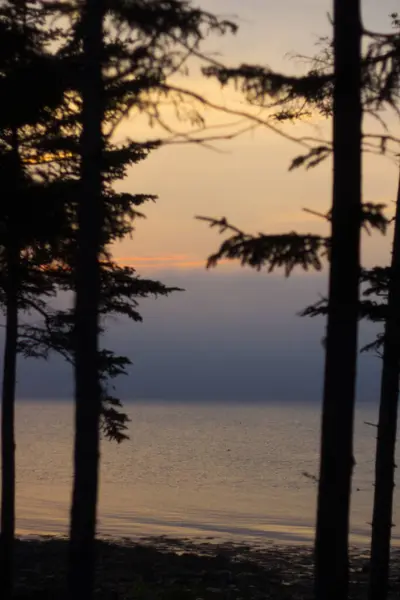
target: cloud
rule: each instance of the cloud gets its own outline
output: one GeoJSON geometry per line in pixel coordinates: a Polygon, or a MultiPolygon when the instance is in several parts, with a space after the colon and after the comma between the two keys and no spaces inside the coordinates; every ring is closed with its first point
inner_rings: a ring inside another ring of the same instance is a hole
{"type": "MultiPolygon", "coordinates": [[[[204,269],[206,265],[206,262],[204,258],[200,259],[184,254],[171,254],[173,255],[157,256],[115,256],[114,258],[117,263],[124,266],[140,267],[141,268],[162,270],[163,269],[204,269]]],[[[232,264],[231,261],[221,260],[221,265],[232,264]]]]}
{"type": "MultiPolygon", "coordinates": [[[[177,269],[162,273],[169,284],[181,287],[187,291],[166,298],[141,300],[139,310],[143,317],[143,324],[132,323],[125,319],[108,321],[103,345],[131,358],[133,364],[128,377],[116,379],[117,391],[124,399],[157,398],[186,401],[194,400],[235,399],[243,401],[319,401],[321,396],[323,368],[323,349],[321,343],[324,333],[324,319],[303,319],[297,316],[300,310],[325,292],[327,278],[323,275],[293,276],[288,279],[278,275],[256,274],[246,270],[237,271],[221,270],[206,272],[177,269]]],[[[47,361],[20,360],[18,373],[19,397],[64,398],[73,397],[72,372],[61,359],[52,358],[47,361]]],[[[378,397],[380,361],[369,354],[360,356],[359,396],[361,400],[374,400],[378,397]]],[[[367,324],[362,326],[360,345],[373,339],[377,328],[367,324]]]]}

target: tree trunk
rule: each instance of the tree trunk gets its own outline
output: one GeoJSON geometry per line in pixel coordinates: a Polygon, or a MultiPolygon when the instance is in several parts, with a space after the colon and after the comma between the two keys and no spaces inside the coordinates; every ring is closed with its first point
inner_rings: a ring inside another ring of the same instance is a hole
{"type": "Polygon", "coordinates": [[[7,600],[12,599],[14,572],[15,501],[15,399],[18,323],[18,273],[19,251],[14,239],[6,249],[6,321],[3,374],[1,423],[1,445],[2,467],[1,508],[0,564],[0,586],[2,599],[7,600]]]}
{"type": "Polygon", "coordinates": [[[369,587],[369,600],[386,600],[388,594],[390,551],[395,465],[395,451],[397,428],[397,420],[400,370],[400,178],[399,181],[396,209],[390,280],[388,293],[387,318],[385,325],[383,353],[383,361],[377,442],[376,447],[375,478],[375,486],[372,528],[370,576],[369,587]]]}
{"type": "Polygon", "coordinates": [[[83,104],[82,113],[81,160],[81,189],[78,213],[79,226],[76,271],[75,332],[75,431],[73,495],[71,512],[68,581],[68,597],[72,600],[91,600],[93,593],[95,562],[95,545],[99,458],[99,430],[101,399],[98,371],[98,310],[100,290],[99,267],[100,236],[102,224],[102,156],[103,85],[102,78],[103,0],[86,0],[82,9],[83,27],[83,66],[81,90],[83,104]]]}
{"type": "Polygon", "coordinates": [[[15,503],[15,483],[16,475],[15,452],[15,403],[18,331],[18,296],[20,281],[20,248],[18,236],[18,222],[19,198],[23,175],[19,152],[19,141],[18,128],[14,125],[12,129],[11,142],[12,146],[10,167],[15,192],[8,197],[10,201],[7,207],[7,223],[5,223],[5,245],[4,249],[5,265],[5,282],[6,322],[3,367],[2,402],[1,419],[1,452],[2,464],[0,558],[0,582],[2,597],[6,600],[11,599],[13,594],[14,574],[15,503]]]}
{"type": "Polygon", "coordinates": [[[348,543],[352,469],[353,465],[353,430],[356,374],[360,259],[361,189],[361,139],[362,117],[360,68],[361,56],[361,21],[359,0],[334,0],[334,57],[335,77],[333,127],[334,161],[330,273],[323,403],[322,416],[321,448],[315,551],[315,592],[317,600],[346,600],[348,595],[348,543]]]}

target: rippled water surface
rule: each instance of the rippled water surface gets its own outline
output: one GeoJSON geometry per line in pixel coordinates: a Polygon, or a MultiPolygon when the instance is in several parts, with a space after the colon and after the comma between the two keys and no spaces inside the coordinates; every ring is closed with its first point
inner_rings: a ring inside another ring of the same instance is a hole
{"type": "MultiPolygon", "coordinates": [[[[109,442],[103,442],[99,520],[99,533],[120,536],[159,534],[186,536],[234,537],[240,539],[260,538],[286,542],[311,540],[313,532],[316,486],[311,476],[316,474],[319,431],[319,410],[313,405],[292,405],[208,403],[142,403],[127,404],[130,419],[130,440],[119,446],[109,442]]],[[[68,508],[71,490],[72,426],[72,402],[34,402],[19,402],[17,413],[17,524],[19,533],[63,533],[67,532],[68,508]]],[[[363,422],[376,420],[375,412],[370,406],[359,410],[357,416],[356,466],[354,482],[352,528],[355,542],[365,542],[369,533],[372,493],[374,441],[375,430],[363,422]]],[[[396,495],[396,508],[400,498],[396,495]]]]}

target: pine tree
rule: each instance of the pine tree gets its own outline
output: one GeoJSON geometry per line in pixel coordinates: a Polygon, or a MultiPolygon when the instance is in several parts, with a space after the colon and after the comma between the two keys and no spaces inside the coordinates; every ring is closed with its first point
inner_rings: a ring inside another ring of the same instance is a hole
{"type": "MultiPolygon", "coordinates": [[[[379,335],[375,341],[367,345],[363,350],[377,350],[381,353],[382,361],[381,383],[377,432],[375,467],[375,477],[370,566],[369,596],[371,600],[387,599],[389,588],[390,549],[391,541],[395,463],[395,456],[400,369],[400,285],[400,180],[399,182],[394,223],[394,233],[391,266],[386,268],[378,267],[362,270],[360,281],[363,287],[363,297],[359,306],[359,318],[369,320],[375,323],[384,324],[384,333],[379,335]]],[[[300,314],[313,317],[327,314],[328,310],[327,298],[325,298],[307,308],[300,314]]]]}
{"type": "Polygon", "coordinates": [[[100,260],[105,244],[112,241],[105,233],[108,206],[121,211],[120,227],[124,229],[126,216],[137,199],[128,194],[115,194],[111,183],[122,176],[136,148],[143,153],[147,147],[130,141],[117,148],[113,143],[113,133],[120,122],[134,109],[146,110],[153,119],[158,117],[158,106],[166,93],[164,85],[168,76],[182,72],[186,59],[208,32],[214,30],[222,33],[232,26],[207,13],[191,7],[188,3],[171,0],[161,3],[150,0],[132,3],[117,1],[87,0],[82,3],[56,3],[51,6],[70,18],[72,26],[60,55],[71,68],[69,100],[68,106],[75,105],[79,123],[78,134],[65,115],[61,135],[52,140],[47,150],[53,152],[61,149],[75,156],[79,166],[77,251],[75,263],[74,360],[76,391],[74,486],[71,516],[68,597],[89,599],[92,595],[94,572],[94,542],[96,523],[99,453],[99,430],[102,394],[100,376],[99,320],[101,267],[100,260]]]}
{"type": "MultiPolygon", "coordinates": [[[[235,70],[212,65],[205,74],[218,77],[223,84],[233,80],[242,82],[242,88],[250,102],[260,106],[269,98],[273,100],[273,106],[283,106],[275,115],[279,121],[296,119],[310,113],[310,104],[324,115],[334,114],[334,192],[333,209],[329,217],[332,223],[332,237],[326,245],[331,260],[330,299],[326,310],[328,325],[321,454],[321,476],[319,480],[319,501],[316,543],[316,589],[318,598],[346,598],[348,581],[348,521],[352,459],[352,440],[356,355],[356,313],[359,264],[359,238],[360,216],[360,210],[349,202],[349,197],[353,192],[353,199],[360,203],[360,159],[356,145],[361,143],[361,101],[364,111],[376,115],[385,103],[394,108],[398,99],[399,55],[398,36],[375,34],[363,31],[372,40],[363,60],[360,55],[361,24],[356,3],[351,7],[345,7],[344,3],[335,2],[335,31],[334,42],[317,62],[318,66],[303,77],[286,77],[263,68],[244,65],[235,70]],[[351,145],[345,140],[353,130],[353,168],[349,170],[346,183],[346,169],[351,163],[350,155],[351,145]],[[340,356],[340,336],[346,352],[340,356]],[[342,206],[343,212],[338,211],[337,206],[342,206]],[[349,121],[347,130],[346,117],[349,121]]],[[[211,264],[223,256],[239,257],[253,266],[259,266],[271,260],[270,242],[274,236],[258,236],[258,238],[238,239],[230,238],[211,259],[211,264]]],[[[318,259],[319,243],[315,238],[310,248],[310,235],[300,240],[291,235],[293,246],[287,249],[291,257],[283,256],[285,264],[294,265],[298,259],[291,255],[292,250],[301,259],[302,252],[308,253],[303,263],[308,266],[307,260],[320,269],[318,259]]],[[[315,145],[306,155],[295,158],[291,167],[314,167],[331,154],[330,145],[315,145]]],[[[385,151],[390,134],[379,136],[382,151],[385,151]]],[[[210,220],[221,227],[221,221],[210,220]]],[[[388,436],[389,440],[393,437],[389,429],[388,436]]]]}
{"type": "Polygon", "coordinates": [[[353,455],[353,432],[357,353],[358,300],[360,261],[361,165],[362,112],[361,97],[361,39],[362,31],[359,1],[349,5],[342,0],[334,0],[334,42],[333,137],[333,190],[329,285],[324,386],[322,416],[321,448],[315,550],[315,593],[318,600],[340,599],[345,600],[348,596],[349,572],[348,541],[352,470],[354,462],[353,455]]]}
{"type": "MultiPolygon", "coordinates": [[[[26,86],[37,78],[38,85],[53,69],[53,62],[44,49],[49,36],[39,30],[42,22],[38,16],[37,3],[20,1],[3,3],[0,8],[0,26],[2,43],[0,49],[0,61],[2,105],[0,147],[0,169],[4,195],[0,213],[1,233],[0,237],[3,301],[6,318],[2,397],[2,450],[1,532],[0,541],[0,583],[4,598],[11,598],[13,583],[13,552],[15,525],[15,442],[14,425],[18,316],[24,289],[32,283],[27,277],[27,270],[33,254],[49,241],[44,234],[50,215],[49,206],[39,202],[32,211],[32,205],[37,201],[37,185],[29,167],[29,156],[39,129],[45,126],[47,111],[59,100],[60,94],[56,82],[50,95],[46,88],[32,90],[30,104],[26,103],[26,86]]],[[[40,277],[43,294],[50,292],[45,277],[40,277]]]]}

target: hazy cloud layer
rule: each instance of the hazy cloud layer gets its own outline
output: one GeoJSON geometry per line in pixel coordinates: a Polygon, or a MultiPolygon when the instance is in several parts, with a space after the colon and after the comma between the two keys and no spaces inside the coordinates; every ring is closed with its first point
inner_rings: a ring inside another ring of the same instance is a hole
{"type": "MultiPolygon", "coordinates": [[[[165,272],[159,277],[167,283],[184,287],[186,291],[165,299],[143,301],[141,305],[144,323],[136,324],[119,321],[109,321],[106,343],[122,354],[128,355],[134,363],[129,376],[119,380],[118,391],[125,399],[154,398],[189,400],[235,399],[242,401],[319,401],[322,388],[323,350],[321,343],[324,332],[323,320],[317,319],[305,319],[297,316],[297,312],[325,292],[325,280],[323,276],[298,276],[288,279],[243,271],[231,273],[219,270],[211,272],[165,272]]],[[[22,362],[18,379],[20,397],[71,397],[73,389],[70,372],[61,359],[54,359],[46,363],[32,360],[22,362]]],[[[360,399],[371,401],[377,398],[380,361],[372,356],[362,356],[360,370],[360,399]]],[[[374,335],[372,327],[362,329],[362,341],[369,341],[374,335]]]]}

